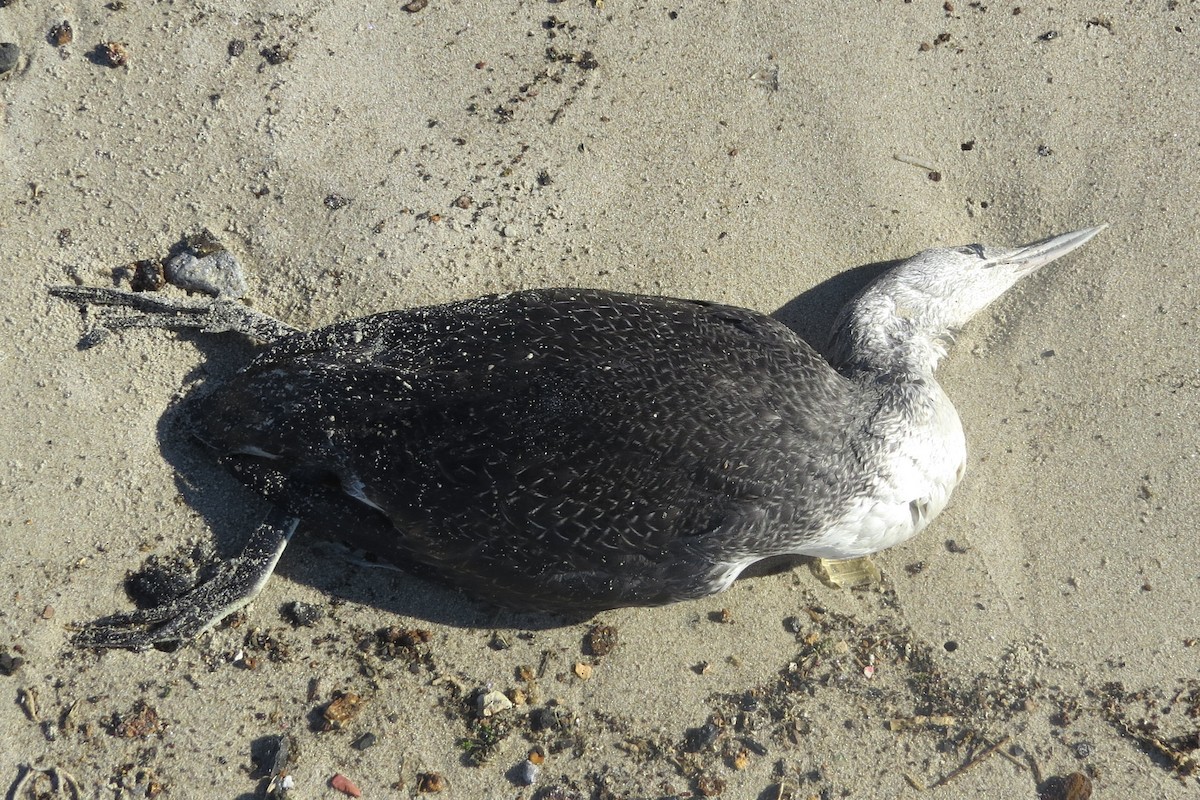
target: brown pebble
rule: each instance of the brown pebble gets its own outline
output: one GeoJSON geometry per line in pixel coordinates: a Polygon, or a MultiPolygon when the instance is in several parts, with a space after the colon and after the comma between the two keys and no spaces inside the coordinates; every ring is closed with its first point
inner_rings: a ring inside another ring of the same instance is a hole
{"type": "Polygon", "coordinates": [[[357,798],[362,796],[362,791],[355,783],[345,776],[340,773],[336,773],[332,778],[330,782],[331,787],[351,797],[357,798]]]}
{"type": "Polygon", "coordinates": [[[574,667],[574,673],[582,680],[589,680],[592,675],[593,669],[591,665],[584,662],[577,662],[574,667]]]}
{"type": "Polygon", "coordinates": [[[48,38],[51,43],[56,46],[64,46],[71,43],[73,39],[73,29],[68,20],[63,21],[51,27],[48,38]]]}
{"type": "Polygon", "coordinates": [[[101,44],[97,46],[95,53],[99,61],[104,65],[115,68],[126,66],[129,61],[129,54],[126,45],[120,42],[110,41],[101,44]]]}
{"type": "Polygon", "coordinates": [[[322,712],[322,716],[326,721],[325,730],[341,729],[361,711],[365,703],[364,699],[358,694],[348,691],[335,691],[331,700],[322,712]]]}
{"type": "Polygon", "coordinates": [[[473,201],[471,197],[465,194],[459,196],[454,202],[455,206],[461,209],[468,209],[473,205],[473,201]]]}
{"type": "Polygon", "coordinates": [[[443,791],[449,786],[446,780],[441,774],[434,772],[418,774],[417,786],[419,793],[438,793],[443,791]]]}
{"type": "Polygon", "coordinates": [[[426,8],[428,4],[428,0],[412,0],[403,6],[402,5],[403,10],[409,13],[416,13],[426,8]]]}
{"type": "Polygon", "coordinates": [[[1081,772],[1075,772],[1068,776],[1065,782],[1064,800],[1089,800],[1092,795],[1092,783],[1089,777],[1085,774],[1081,772]]]}
{"type": "Polygon", "coordinates": [[[543,764],[545,760],[545,755],[544,751],[540,746],[536,746],[529,751],[527,757],[530,762],[536,766],[539,766],[543,764]]]}
{"type": "Polygon", "coordinates": [[[156,259],[149,260],[140,260],[132,264],[131,289],[136,292],[158,291],[164,287],[166,282],[163,262],[156,259]]]}
{"type": "Polygon", "coordinates": [[[609,654],[618,644],[618,631],[614,626],[599,624],[593,626],[585,636],[585,652],[591,655],[602,656],[609,654]]]}
{"type": "Polygon", "coordinates": [[[53,618],[55,613],[54,608],[50,605],[46,605],[43,609],[41,614],[42,619],[49,620],[53,618]]]}

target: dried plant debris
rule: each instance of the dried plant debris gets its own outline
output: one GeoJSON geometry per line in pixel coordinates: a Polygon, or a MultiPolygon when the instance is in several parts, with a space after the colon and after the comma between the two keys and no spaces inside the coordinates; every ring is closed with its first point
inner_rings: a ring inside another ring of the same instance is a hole
{"type": "Polygon", "coordinates": [[[1183,778],[1200,775],[1200,679],[1185,680],[1173,693],[1159,688],[1128,692],[1120,682],[1106,684],[1093,694],[1099,700],[1103,716],[1117,731],[1135,742],[1151,757],[1183,778]],[[1178,708],[1182,713],[1171,713],[1178,708]]]}
{"type": "Polygon", "coordinates": [[[156,798],[164,795],[168,787],[153,771],[138,764],[126,763],[119,767],[110,782],[111,786],[118,790],[117,797],[150,798],[156,798]]]}
{"type": "Polygon", "coordinates": [[[469,735],[459,738],[458,746],[462,753],[463,762],[469,766],[481,766],[492,762],[497,755],[502,742],[515,731],[513,724],[503,717],[495,717],[482,721],[478,721],[473,725],[469,735]]]}
{"type": "Polygon", "coordinates": [[[396,660],[406,662],[412,672],[422,671],[432,674],[437,672],[435,661],[429,645],[433,637],[432,632],[426,629],[406,628],[399,626],[389,626],[361,638],[359,642],[360,650],[371,652],[378,658],[385,662],[396,660]]]}
{"type": "Polygon", "coordinates": [[[108,729],[113,736],[126,739],[143,739],[153,735],[160,735],[165,731],[166,726],[159,716],[157,710],[143,700],[138,700],[130,710],[123,714],[114,712],[109,720],[108,729]]]}
{"type": "Polygon", "coordinates": [[[584,654],[600,657],[608,655],[617,646],[619,639],[617,627],[604,624],[597,624],[590,628],[584,639],[584,654]]]}

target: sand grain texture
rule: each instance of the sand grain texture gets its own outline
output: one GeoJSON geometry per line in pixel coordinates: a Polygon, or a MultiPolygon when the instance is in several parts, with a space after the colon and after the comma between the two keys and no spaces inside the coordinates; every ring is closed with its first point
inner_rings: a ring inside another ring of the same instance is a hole
{"type": "Polygon", "coordinates": [[[690,791],[737,798],[1038,797],[1057,797],[1073,771],[1091,771],[1097,797],[1183,798],[1196,792],[1197,777],[1180,778],[1158,743],[1185,756],[1200,715],[1200,573],[1196,553],[1200,292],[1197,282],[1197,11],[1185,2],[1105,13],[1073,0],[1046,7],[923,3],[810,3],[432,2],[423,7],[333,3],[12,4],[0,9],[0,39],[21,44],[22,62],[0,82],[0,408],[0,649],[25,660],[0,685],[0,786],[14,787],[20,763],[68,770],[92,797],[251,797],[265,782],[251,775],[251,742],[288,732],[301,745],[292,772],[302,797],[337,797],[328,781],[340,772],[370,797],[410,796],[439,774],[453,797],[672,797],[690,791]],[[185,234],[209,227],[244,263],[254,305],[303,328],[377,311],[524,287],[571,284],[703,298],[774,312],[819,344],[853,280],[830,278],[936,244],[1021,242],[1106,221],[1113,226],[1080,252],[1030,278],[965,331],[940,376],[963,416],[971,452],[968,477],[939,521],[916,540],[878,557],[890,588],[879,594],[827,590],[806,570],[744,582],[712,601],[602,614],[620,640],[604,657],[583,652],[587,625],[544,629],[528,618],[493,615],[451,592],[353,563],[312,535],[295,543],[246,619],[173,654],[76,651],[66,626],[128,606],[120,582],[150,554],[169,558],[195,542],[233,553],[264,508],[162,417],[191,382],[230,373],[252,352],[240,342],[137,331],[78,352],[79,315],[45,296],[50,283],[111,284],[113,268],[163,254],[185,234]],[[341,729],[320,732],[320,709],[340,689],[367,699],[341,729]],[[480,722],[471,692],[491,686],[525,701],[480,722]],[[373,633],[389,626],[430,631],[429,641],[380,651],[373,633]],[[327,611],[312,627],[292,628],[278,608],[299,600],[327,611]],[[127,66],[97,64],[96,45],[123,42],[127,66]],[[933,785],[1006,736],[1006,746],[936,789],[933,785]],[[533,787],[519,784],[532,747],[545,752],[533,787]],[[74,42],[55,48],[46,35],[65,18],[74,42]],[[888,725],[916,715],[954,716],[949,724],[888,725]],[[36,695],[36,720],[17,701],[22,690],[36,695]]]}

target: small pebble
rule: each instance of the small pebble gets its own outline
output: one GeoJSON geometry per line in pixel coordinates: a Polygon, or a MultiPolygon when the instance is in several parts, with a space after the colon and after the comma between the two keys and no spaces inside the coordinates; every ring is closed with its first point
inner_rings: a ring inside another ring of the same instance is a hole
{"type": "Polygon", "coordinates": [[[540,771],[540,767],[527,758],[518,766],[516,776],[517,781],[522,785],[527,786],[533,785],[537,781],[540,771]]]}
{"type": "Polygon", "coordinates": [[[129,61],[129,53],[124,43],[113,41],[109,41],[96,46],[92,53],[93,60],[99,64],[113,68],[125,67],[129,61]]]}
{"type": "Polygon", "coordinates": [[[24,663],[24,659],[19,656],[15,656],[6,651],[0,653],[0,675],[10,676],[16,672],[24,663]]]}
{"type": "Polygon", "coordinates": [[[439,793],[445,790],[449,786],[446,780],[440,773],[431,772],[427,773],[422,773],[418,775],[417,788],[420,793],[439,793]]]}
{"type": "Polygon", "coordinates": [[[584,662],[577,662],[574,666],[574,674],[582,680],[589,680],[593,672],[593,668],[591,665],[584,662]]]}
{"type": "Polygon", "coordinates": [[[324,616],[324,611],[320,606],[299,601],[295,601],[283,605],[283,616],[295,627],[311,627],[324,616]]]}
{"type": "Polygon", "coordinates": [[[260,54],[269,65],[276,66],[282,64],[288,60],[289,55],[279,43],[271,47],[261,48],[260,54]]]}
{"type": "Polygon", "coordinates": [[[365,700],[359,695],[353,692],[336,691],[323,711],[322,715],[326,721],[326,730],[332,730],[341,729],[362,710],[365,700]]]}
{"type": "Polygon", "coordinates": [[[238,299],[246,293],[247,287],[241,265],[233,254],[224,248],[206,231],[199,236],[186,240],[184,248],[168,259],[165,265],[165,275],[169,282],[185,290],[200,292],[225,299],[238,299]]]}
{"type": "Polygon", "coordinates": [[[62,22],[52,26],[49,32],[48,39],[53,45],[61,47],[71,43],[73,39],[73,29],[68,20],[63,20],[62,22]]]}
{"type": "Polygon", "coordinates": [[[131,289],[136,292],[158,291],[165,285],[166,281],[163,264],[157,259],[138,260],[132,265],[131,289]]]}
{"type": "Polygon", "coordinates": [[[1081,772],[1075,772],[1068,776],[1065,782],[1064,796],[1064,800],[1088,800],[1091,798],[1093,789],[1091,780],[1087,775],[1081,772]]]}
{"type": "Polygon", "coordinates": [[[377,736],[372,733],[364,733],[350,745],[355,749],[361,751],[365,751],[377,743],[377,736]]]}
{"type": "Polygon", "coordinates": [[[0,76],[7,74],[16,67],[20,54],[20,48],[16,43],[8,42],[0,43],[0,76]]]}
{"type": "Polygon", "coordinates": [[[340,773],[336,773],[332,778],[330,782],[331,787],[351,797],[357,798],[362,796],[362,791],[355,783],[345,776],[340,773]]]}
{"type": "Polygon", "coordinates": [[[719,737],[721,729],[711,721],[698,728],[688,729],[685,734],[684,744],[686,752],[699,752],[712,746],[719,737]]]}
{"type": "Polygon", "coordinates": [[[485,718],[489,717],[512,708],[514,704],[506,695],[499,691],[495,690],[491,690],[479,696],[477,703],[479,716],[485,718]]]}
{"type": "Polygon", "coordinates": [[[408,13],[415,13],[420,11],[427,7],[428,3],[428,0],[412,0],[401,7],[408,13]]]}

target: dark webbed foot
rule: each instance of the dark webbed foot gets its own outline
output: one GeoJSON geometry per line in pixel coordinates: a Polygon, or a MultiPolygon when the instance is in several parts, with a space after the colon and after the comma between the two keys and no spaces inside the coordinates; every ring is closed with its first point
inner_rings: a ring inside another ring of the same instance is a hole
{"type": "Polygon", "coordinates": [[[297,526],[298,519],[274,510],[255,531],[240,555],[220,564],[215,575],[194,589],[167,603],[152,608],[120,613],[103,618],[87,626],[75,636],[74,643],[80,646],[145,650],[155,645],[192,640],[227,616],[249,604],[263,588],[297,526]]]}
{"type": "Polygon", "coordinates": [[[259,341],[270,342],[295,333],[296,329],[280,321],[252,309],[237,301],[214,299],[171,298],[145,292],[133,292],[112,288],[65,286],[49,287],[50,295],[75,303],[82,309],[98,307],[131,309],[132,313],[99,312],[94,317],[95,327],[85,335],[82,343],[85,347],[97,344],[111,331],[132,328],[191,329],[209,333],[236,332],[259,341]]]}

